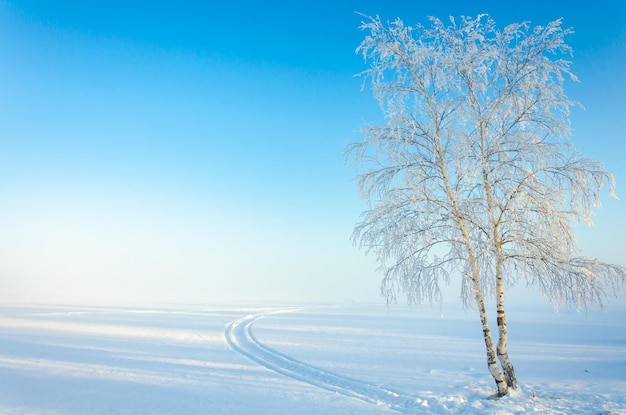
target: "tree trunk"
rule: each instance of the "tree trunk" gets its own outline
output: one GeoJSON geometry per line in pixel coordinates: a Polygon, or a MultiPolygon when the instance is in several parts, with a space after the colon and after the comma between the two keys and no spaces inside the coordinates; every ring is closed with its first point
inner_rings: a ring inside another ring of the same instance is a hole
{"type": "Polygon", "coordinates": [[[475,300],[477,304],[481,321],[484,341],[486,348],[488,369],[494,379],[497,389],[497,396],[501,397],[507,394],[508,390],[508,385],[498,365],[490,328],[484,302],[484,298],[480,283],[480,271],[470,235],[466,226],[464,217],[456,200],[456,197],[449,184],[441,136],[438,131],[437,136],[439,140],[438,153],[438,162],[441,169],[442,178],[445,185],[445,190],[452,205],[456,220],[464,240],[471,268],[471,279],[475,300]]]}
{"type": "Polygon", "coordinates": [[[496,354],[489,325],[482,292],[482,291],[477,280],[473,280],[475,299],[477,304],[482,325],[483,335],[486,348],[488,369],[495,381],[497,389],[497,396],[501,397],[506,395],[508,391],[508,384],[507,380],[498,366],[496,358],[496,354]]]}
{"type": "MultiPolygon", "coordinates": [[[[493,231],[492,237],[495,250],[495,265],[497,321],[498,335],[497,356],[504,373],[504,377],[508,386],[514,389],[517,389],[517,381],[512,363],[509,358],[507,350],[508,336],[505,309],[504,287],[503,274],[503,265],[502,240],[499,229],[502,217],[502,213],[496,220],[494,199],[491,185],[486,168],[483,168],[483,182],[484,182],[490,220],[493,231]]],[[[480,122],[483,154],[483,160],[487,159],[484,152],[485,144],[484,124],[480,122]]]]}
{"type": "Polygon", "coordinates": [[[517,387],[517,383],[514,368],[509,358],[507,350],[508,334],[505,310],[504,291],[501,270],[501,264],[497,264],[496,288],[497,294],[497,322],[499,337],[497,348],[497,356],[504,373],[505,380],[509,387],[516,389],[517,387]]]}

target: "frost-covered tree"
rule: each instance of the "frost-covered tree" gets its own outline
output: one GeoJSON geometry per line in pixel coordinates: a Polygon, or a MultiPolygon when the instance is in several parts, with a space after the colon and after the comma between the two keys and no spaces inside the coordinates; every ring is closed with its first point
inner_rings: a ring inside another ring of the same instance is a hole
{"type": "Polygon", "coordinates": [[[446,23],[431,17],[429,26],[406,27],[400,19],[384,25],[379,18],[369,18],[361,25],[368,33],[358,49],[370,66],[361,74],[370,82],[386,119],[386,124],[365,127],[363,141],[347,146],[346,158],[356,158],[359,193],[369,206],[353,233],[354,242],[375,254],[383,272],[382,293],[390,302],[403,292],[411,303],[441,301],[441,283],[450,283],[452,276],[460,275],[463,303],[476,306],[482,324],[489,371],[496,383],[498,397],[517,385],[514,369],[507,352],[507,327],[504,290],[520,281],[539,288],[545,299],[557,305],[603,306],[606,296],[623,290],[626,282],[625,268],[580,256],[571,226],[582,221],[589,223],[593,208],[599,205],[600,189],[606,184],[613,195],[614,179],[600,163],[581,156],[567,140],[570,135],[569,110],[575,104],[564,95],[563,84],[566,77],[576,80],[565,57],[572,53],[563,40],[572,31],[562,28],[560,20],[532,28],[526,23],[512,24],[500,30],[487,15],[463,18],[446,23]],[[484,303],[488,298],[496,299],[497,345],[493,340],[484,303]]]}

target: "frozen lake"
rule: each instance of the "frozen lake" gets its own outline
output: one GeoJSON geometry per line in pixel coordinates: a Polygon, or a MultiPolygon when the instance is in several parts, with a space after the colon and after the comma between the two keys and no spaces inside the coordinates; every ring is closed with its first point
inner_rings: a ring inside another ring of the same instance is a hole
{"type": "Polygon", "coordinates": [[[609,307],[609,313],[564,313],[556,315],[548,308],[509,311],[510,353],[522,388],[496,402],[487,398],[496,391],[486,367],[479,320],[473,310],[464,311],[449,305],[442,316],[437,310],[375,304],[310,305],[274,304],[118,306],[0,305],[0,414],[353,414],[414,413],[489,414],[537,412],[547,414],[626,414],[626,309],[609,307]]]}

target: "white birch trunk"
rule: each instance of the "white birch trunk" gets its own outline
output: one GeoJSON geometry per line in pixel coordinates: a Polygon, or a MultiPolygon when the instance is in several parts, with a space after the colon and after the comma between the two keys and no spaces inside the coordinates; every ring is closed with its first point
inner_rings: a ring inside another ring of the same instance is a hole
{"type": "Polygon", "coordinates": [[[496,384],[497,390],[497,396],[501,397],[506,395],[508,391],[508,383],[499,367],[497,363],[495,350],[485,308],[483,295],[477,282],[478,281],[473,280],[474,286],[475,298],[478,308],[482,326],[483,336],[486,348],[488,369],[496,384]]]}
{"type": "MultiPolygon", "coordinates": [[[[503,264],[502,239],[500,235],[500,226],[501,216],[496,220],[494,199],[491,184],[488,177],[487,170],[483,167],[483,180],[485,187],[485,191],[492,230],[492,235],[495,257],[496,303],[496,308],[498,333],[497,356],[504,373],[504,378],[508,387],[515,389],[518,387],[513,365],[508,355],[507,349],[508,339],[508,334],[505,309],[505,303],[503,273],[503,264]]],[[[483,152],[483,160],[486,160],[484,142],[484,133],[481,148],[483,152]]],[[[484,127],[481,122],[481,129],[484,127]]]]}
{"type": "Polygon", "coordinates": [[[500,369],[497,362],[496,353],[485,307],[484,296],[480,284],[480,273],[476,257],[472,248],[468,233],[461,217],[460,222],[461,230],[466,241],[470,261],[472,265],[472,271],[473,275],[471,279],[474,292],[474,296],[478,309],[481,322],[487,357],[487,367],[496,384],[497,392],[497,396],[501,397],[506,395],[508,391],[508,384],[507,380],[500,369]]]}
{"type": "MultiPolygon", "coordinates": [[[[502,273],[502,267],[501,260],[498,258],[496,268],[497,316],[497,322],[499,339],[497,346],[497,353],[498,359],[503,370],[505,379],[508,386],[514,389],[517,389],[517,382],[513,365],[509,358],[507,350],[508,334],[505,310],[504,291],[504,287],[502,273]]],[[[501,248],[498,243],[498,249],[501,250],[501,248]]],[[[501,257],[501,253],[497,256],[501,257]]]]}
{"type": "Polygon", "coordinates": [[[443,147],[439,140],[439,162],[447,195],[453,207],[455,216],[466,246],[471,267],[471,278],[474,296],[479,312],[481,322],[487,357],[487,363],[488,369],[496,384],[498,397],[506,396],[508,390],[508,386],[505,378],[497,363],[496,354],[484,302],[484,298],[480,283],[480,271],[470,235],[467,229],[464,218],[459,207],[455,196],[449,184],[446,165],[443,151],[443,147]]]}

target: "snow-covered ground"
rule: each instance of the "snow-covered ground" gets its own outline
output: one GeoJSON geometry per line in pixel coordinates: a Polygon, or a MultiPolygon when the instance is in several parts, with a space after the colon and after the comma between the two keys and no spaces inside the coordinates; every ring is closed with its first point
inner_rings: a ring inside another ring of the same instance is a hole
{"type": "Polygon", "coordinates": [[[147,307],[30,305],[0,304],[0,414],[383,414],[388,413],[445,414],[626,414],[626,309],[610,308],[608,313],[564,313],[557,315],[545,307],[509,311],[510,351],[522,387],[497,402],[488,398],[496,391],[486,368],[479,321],[473,311],[458,311],[456,306],[447,307],[441,316],[438,310],[358,304],[328,305],[162,305],[147,307]]]}

